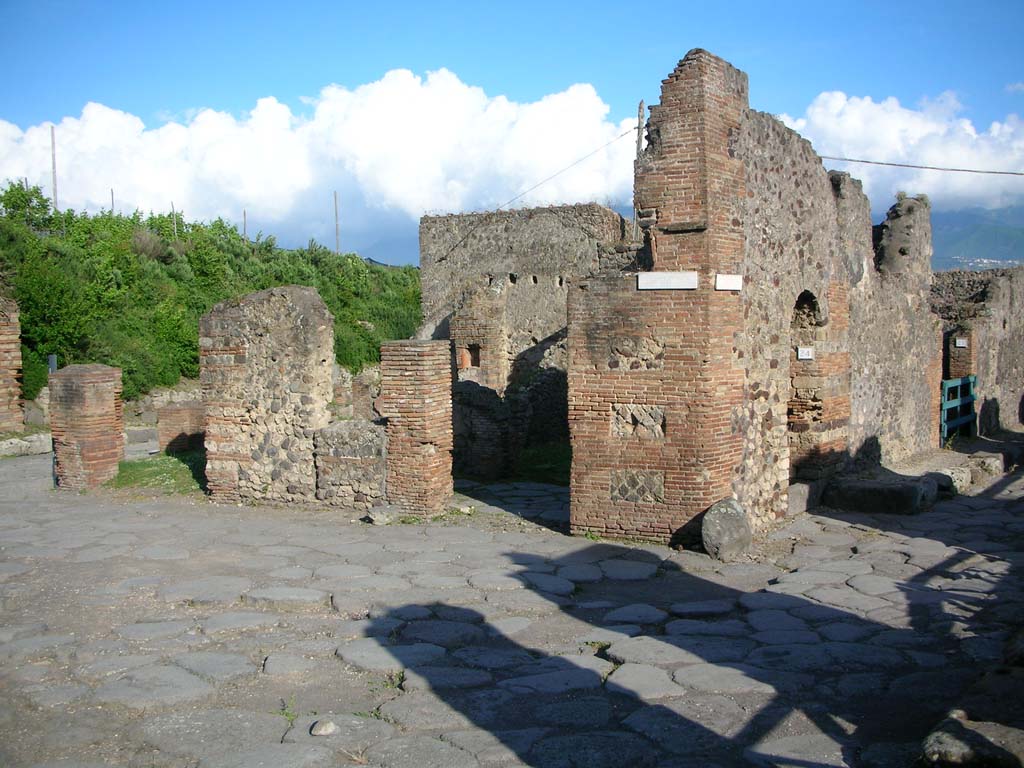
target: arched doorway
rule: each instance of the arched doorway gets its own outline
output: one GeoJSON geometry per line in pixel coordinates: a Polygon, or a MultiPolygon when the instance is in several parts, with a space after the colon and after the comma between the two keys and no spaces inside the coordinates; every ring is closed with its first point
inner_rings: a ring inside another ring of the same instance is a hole
{"type": "Polygon", "coordinates": [[[817,299],[811,291],[804,291],[796,298],[791,323],[790,392],[787,409],[787,422],[790,453],[790,480],[812,480],[821,476],[822,465],[821,445],[824,429],[824,389],[827,382],[821,366],[819,343],[825,336],[825,322],[817,299]]]}

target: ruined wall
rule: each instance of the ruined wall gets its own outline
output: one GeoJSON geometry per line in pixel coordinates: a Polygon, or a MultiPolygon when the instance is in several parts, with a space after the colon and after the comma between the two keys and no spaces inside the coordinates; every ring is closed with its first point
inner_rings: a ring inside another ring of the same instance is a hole
{"type": "Polygon", "coordinates": [[[331,505],[366,510],[385,501],[386,441],[384,426],[364,419],[354,419],[336,422],[318,431],[315,436],[316,498],[331,505]]]}
{"type": "Polygon", "coordinates": [[[636,166],[636,203],[657,277],[650,291],[643,288],[643,276],[602,275],[574,286],[570,298],[569,353],[569,417],[573,448],[570,524],[573,533],[592,531],[611,536],[638,536],[666,541],[691,535],[683,528],[716,501],[732,496],[732,483],[743,449],[733,421],[743,399],[743,371],[734,358],[735,337],[744,329],[739,291],[715,289],[717,273],[740,274],[743,258],[743,234],[739,206],[745,195],[742,163],[735,159],[731,145],[747,100],[746,75],[704,51],[691,51],[663,84],[661,104],[651,108],[647,147],[636,166]]]}
{"type": "Polygon", "coordinates": [[[20,322],[18,306],[13,300],[0,296],[0,432],[19,431],[23,429],[24,419],[22,407],[21,376],[21,359],[20,322]]]}
{"type": "Polygon", "coordinates": [[[896,458],[937,444],[940,343],[937,320],[927,307],[931,245],[927,202],[910,198],[895,205],[873,239],[869,205],[858,183],[842,173],[828,174],[808,142],[769,115],[748,110],[746,75],[705,51],[694,50],[663,83],[661,102],[650,110],[647,147],[636,163],[635,200],[654,271],[627,278],[607,273],[582,282],[570,292],[569,364],[570,420],[573,442],[571,529],[666,539],[687,534],[686,527],[714,502],[735,496],[759,526],[786,513],[792,480],[819,481],[853,457],[896,458]]]}
{"type": "Polygon", "coordinates": [[[200,449],[203,448],[205,408],[201,400],[185,401],[164,406],[158,409],[157,434],[159,449],[167,453],[174,453],[200,449]]]}
{"type": "Polygon", "coordinates": [[[950,378],[974,365],[972,372],[977,376],[976,389],[979,430],[984,435],[999,429],[1020,430],[1024,424],[1024,266],[1008,270],[956,271],[936,273],[932,290],[932,304],[943,318],[950,343],[958,336],[969,338],[966,360],[958,366],[955,351],[949,360],[950,378]]]}
{"type": "Polygon", "coordinates": [[[314,433],[328,424],[328,405],[333,395],[333,318],[313,288],[291,286],[269,289],[217,305],[200,320],[200,367],[205,416],[208,488],[214,500],[232,500],[240,498],[289,501],[315,498],[314,433]]]}
{"type": "Polygon", "coordinates": [[[124,458],[124,417],[121,397],[122,387],[121,369],[96,364],[68,366],[49,376],[51,399],[51,429],[53,437],[57,483],[59,487],[75,490],[95,488],[117,475],[119,462],[124,458]]]}
{"type": "Polygon", "coordinates": [[[450,341],[389,341],[381,346],[381,394],[376,407],[386,420],[387,448],[386,488],[388,501],[416,514],[432,514],[442,511],[453,491],[452,470],[452,371],[450,341]]]}

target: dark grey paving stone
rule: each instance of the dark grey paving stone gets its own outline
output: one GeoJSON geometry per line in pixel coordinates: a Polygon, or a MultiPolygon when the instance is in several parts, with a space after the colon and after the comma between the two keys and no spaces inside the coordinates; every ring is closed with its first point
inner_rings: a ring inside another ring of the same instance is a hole
{"type": "Polygon", "coordinates": [[[738,749],[731,740],[747,717],[738,704],[725,696],[706,694],[670,700],[642,707],[623,720],[623,724],[669,752],[690,757],[698,756],[725,759],[738,756],[738,749]]]}
{"type": "Polygon", "coordinates": [[[230,612],[212,616],[200,621],[200,625],[205,633],[209,635],[225,632],[230,632],[277,626],[281,620],[280,616],[272,613],[250,612],[230,612]]]}
{"type": "Polygon", "coordinates": [[[755,633],[750,637],[757,642],[766,645],[812,644],[820,642],[820,636],[815,632],[808,630],[770,630],[755,633]]]}
{"type": "Polygon", "coordinates": [[[779,677],[769,671],[742,664],[719,665],[711,664],[696,664],[677,668],[673,674],[673,679],[678,685],[704,693],[738,694],[757,693],[773,693],[777,688],[769,679],[779,677]]]}
{"type": "Polygon", "coordinates": [[[622,768],[624,756],[628,755],[629,766],[644,768],[657,765],[658,752],[645,740],[632,733],[620,731],[594,731],[585,733],[553,736],[538,741],[530,752],[529,764],[540,765],[550,768],[622,768]]]}
{"type": "Polygon", "coordinates": [[[909,665],[909,660],[905,655],[894,649],[863,643],[826,642],[821,646],[836,663],[839,668],[845,670],[864,669],[868,670],[887,669],[893,669],[909,665]]]}
{"type": "Polygon", "coordinates": [[[567,700],[539,703],[536,707],[535,712],[538,722],[554,726],[575,727],[589,726],[594,727],[603,725],[611,719],[612,709],[609,700],[604,697],[581,696],[567,700]]]}
{"type": "Polygon", "coordinates": [[[420,643],[405,645],[390,645],[383,641],[371,638],[361,638],[346,643],[337,649],[337,656],[347,663],[366,670],[386,672],[397,672],[409,667],[420,666],[432,663],[443,657],[446,651],[443,647],[427,643],[420,643]]]}
{"type": "Polygon", "coordinates": [[[257,745],[268,746],[279,743],[288,728],[287,720],[279,715],[241,709],[211,708],[207,709],[185,709],[159,714],[147,714],[138,727],[139,739],[163,752],[172,755],[186,755],[214,759],[221,755],[252,749],[257,745]]]}
{"type": "Polygon", "coordinates": [[[285,610],[306,609],[316,607],[330,608],[331,604],[331,598],[330,593],[320,590],[298,587],[269,587],[249,591],[242,596],[244,603],[277,610],[285,610]]]}
{"type": "Polygon", "coordinates": [[[658,565],[654,563],[642,562],[619,558],[600,561],[599,566],[602,570],[606,578],[616,581],[641,581],[653,577],[657,571],[658,565]]]}
{"type": "Polygon", "coordinates": [[[832,669],[835,664],[833,658],[823,647],[815,645],[798,644],[796,645],[771,645],[757,648],[746,657],[745,663],[757,667],[783,671],[811,672],[832,669]]]}
{"type": "Polygon", "coordinates": [[[398,696],[380,706],[379,711],[386,720],[406,729],[445,732],[477,727],[478,713],[466,707],[469,713],[461,708],[453,707],[445,698],[451,694],[442,695],[426,690],[418,690],[398,696]]]}
{"type": "Polygon", "coordinates": [[[664,611],[648,604],[636,603],[618,608],[607,613],[603,618],[604,622],[609,623],[636,624],[642,625],[651,624],[659,624],[667,618],[668,614],[664,611]]]}
{"type": "Polygon", "coordinates": [[[558,569],[556,573],[560,577],[576,583],[594,583],[599,581],[604,577],[604,573],[599,566],[588,564],[577,564],[573,565],[567,565],[558,569]]]}
{"type": "Polygon", "coordinates": [[[843,642],[854,642],[868,637],[877,632],[878,628],[865,622],[852,622],[838,621],[825,624],[817,628],[817,632],[829,640],[843,642]]]}
{"type": "Polygon", "coordinates": [[[401,637],[408,641],[429,643],[451,649],[469,645],[480,644],[486,637],[484,631],[477,626],[466,622],[437,620],[410,621],[401,631],[401,637]]]}
{"type": "Polygon", "coordinates": [[[453,652],[452,656],[464,664],[490,670],[510,669],[532,662],[534,658],[526,650],[517,648],[513,649],[499,649],[483,646],[461,648],[453,652]]]}
{"type": "Polygon", "coordinates": [[[238,678],[256,675],[257,667],[251,660],[241,654],[207,651],[199,651],[182,654],[174,657],[172,661],[188,671],[212,682],[222,682],[238,678]]]}
{"type": "Polygon", "coordinates": [[[121,626],[116,631],[122,637],[129,640],[142,642],[179,636],[193,627],[192,621],[150,621],[121,626]]]}
{"type": "Polygon", "coordinates": [[[782,610],[764,609],[766,610],[754,610],[747,613],[745,617],[746,621],[758,631],[792,630],[805,630],[810,629],[805,621],[782,610]]]}
{"type": "Polygon", "coordinates": [[[368,749],[365,756],[369,761],[384,768],[477,768],[480,764],[471,754],[450,744],[435,738],[426,736],[405,736],[378,744],[368,749]]]}
{"type": "Polygon", "coordinates": [[[744,622],[736,619],[728,620],[711,621],[692,619],[679,619],[667,623],[664,628],[667,635],[714,635],[726,637],[745,637],[751,634],[751,627],[744,622]]]}
{"type": "Polygon", "coordinates": [[[737,607],[737,601],[733,599],[715,599],[711,600],[698,600],[691,602],[683,602],[675,603],[669,608],[672,614],[685,618],[695,618],[719,616],[732,612],[737,607]]]}
{"type": "Polygon", "coordinates": [[[202,679],[176,666],[157,665],[132,669],[116,680],[105,683],[96,690],[93,698],[98,702],[119,704],[132,709],[146,709],[173,705],[202,699],[213,693],[213,687],[202,679]]]}
{"type": "Polygon", "coordinates": [[[557,671],[508,678],[498,682],[498,686],[503,689],[515,693],[541,693],[550,694],[563,693],[568,691],[596,689],[602,685],[602,676],[594,671],[586,669],[565,669],[557,671]]]}
{"type": "Polygon", "coordinates": [[[337,764],[337,755],[328,748],[309,744],[271,744],[255,749],[246,749],[238,752],[222,754],[214,758],[205,758],[201,764],[213,768],[334,768],[337,764]]]}
{"type": "Polygon", "coordinates": [[[442,739],[471,754],[483,765],[507,765],[516,763],[526,755],[532,745],[549,731],[545,728],[526,728],[528,729],[504,730],[492,732],[480,729],[458,731],[441,735],[442,739]]]}
{"type": "Polygon", "coordinates": [[[267,676],[280,676],[301,675],[323,666],[323,662],[300,655],[283,652],[274,652],[265,658],[261,670],[267,676]]]}
{"type": "Polygon", "coordinates": [[[251,588],[252,582],[247,578],[227,576],[211,576],[168,584],[158,589],[159,597],[168,602],[184,602],[199,605],[239,602],[242,593],[251,588]]]}
{"type": "Polygon", "coordinates": [[[749,763],[767,768],[806,768],[809,764],[819,768],[846,768],[849,764],[845,757],[846,745],[823,733],[815,732],[764,739],[744,750],[743,756],[749,763]]]}
{"type": "Polygon", "coordinates": [[[653,666],[627,663],[618,666],[608,677],[604,685],[607,691],[631,696],[644,701],[652,701],[686,695],[687,691],[675,683],[665,670],[653,666]]]}
{"type": "Polygon", "coordinates": [[[570,595],[574,592],[576,587],[575,583],[565,578],[549,574],[543,573],[526,572],[522,574],[526,581],[536,588],[542,591],[560,595],[570,595]]]}
{"type": "Polygon", "coordinates": [[[408,692],[418,690],[439,690],[462,689],[478,687],[490,684],[493,680],[493,675],[483,669],[470,669],[457,667],[435,666],[422,666],[405,670],[402,685],[402,689],[408,692]]]}
{"type": "Polygon", "coordinates": [[[304,715],[296,719],[294,725],[283,738],[286,743],[310,743],[327,748],[344,757],[358,756],[371,746],[394,737],[398,733],[394,726],[379,719],[370,717],[362,717],[346,713],[325,712],[314,715],[304,715]],[[316,736],[311,732],[316,725],[316,736]]]}

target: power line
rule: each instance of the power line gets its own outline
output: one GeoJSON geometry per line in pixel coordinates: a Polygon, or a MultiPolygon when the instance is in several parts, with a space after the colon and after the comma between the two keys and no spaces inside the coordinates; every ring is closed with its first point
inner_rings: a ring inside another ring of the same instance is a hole
{"type": "Polygon", "coordinates": [[[879,161],[820,155],[821,159],[845,162],[926,170],[949,172],[1016,176],[1024,176],[1024,172],[1016,171],[989,170],[931,166],[903,163],[879,161]]]}
{"type": "MultiPolygon", "coordinates": [[[[623,138],[635,132],[636,128],[630,128],[599,147],[586,154],[520,193],[497,207],[494,211],[500,211],[526,195],[542,186],[623,138]]],[[[475,231],[485,224],[481,221],[448,249],[446,253],[437,260],[438,262],[445,261],[449,255],[468,239],[475,231]]]]}

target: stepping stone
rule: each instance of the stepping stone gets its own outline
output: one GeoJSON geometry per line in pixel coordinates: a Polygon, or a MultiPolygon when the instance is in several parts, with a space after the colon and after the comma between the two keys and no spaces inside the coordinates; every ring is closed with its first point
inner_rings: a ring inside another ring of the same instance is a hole
{"type": "Polygon", "coordinates": [[[742,664],[734,664],[727,666],[711,664],[696,664],[679,668],[673,674],[674,681],[680,686],[707,693],[743,694],[750,693],[774,693],[776,688],[767,679],[770,673],[765,670],[742,664]]]}
{"type": "Polygon", "coordinates": [[[163,587],[158,590],[159,597],[168,602],[186,602],[197,605],[217,603],[230,603],[239,601],[243,592],[251,588],[252,584],[250,580],[239,577],[220,576],[222,577],[208,577],[180,582],[163,587]]]}
{"type": "Polygon", "coordinates": [[[736,601],[729,599],[716,599],[691,602],[674,603],[670,608],[672,614],[686,618],[714,617],[730,613],[736,608],[736,601]]]}
{"type": "Polygon", "coordinates": [[[214,692],[213,687],[198,677],[176,666],[149,666],[134,669],[125,673],[120,679],[102,685],[94,694],[94,700],[103,703],[114,703],[135,709],[143,709],[172,705],[192,701],[206,697],[214,692]]]}
{"type": "Polygon", "coordinates": [[[271,613],[249,612],[231,612],[212,616],[201,623],[202,629],[208,635],[223,632],[237,631],[265,627],[275,626],[281,621],[280,616],[271,613]]]}
{"type": "Polygon", "coordinates": [[[622,581],[636,581],[645,580],[654,576],[658,569],[657,564],[621,559],[613,559],[609,560],[602,560],[599,565],[606,577],[611,580],[622,581]]]}
{"type": "Polygon", "coordinates": [[[351,641],[337,649],[336,655],[347,663],[366,670],[386,672],[398,672],[410,667],[421,666],[442,658],[446,652],[443,647],[427,643],[420,643],[409,645],[390,645],[371,638],[363,638],[351,641]]]}
{"type": "Polygon", "coordinates": [[[481,643],[485,638],[485,632],[474,624],[456,621],[434,620],[410,621],[401,632],[402,638],[409,641],[427,643],[448,648],[452,648],[481,643]]]}
{"type": "Polygon", "coordinates": [[[528,582],[542,591],[560,595],[570,595],[575,591],[576,585],[570,580],[556,576],[542,573],[527,572],[522,575],[528,582]]]}
{"type": "Polygon", "coordinates": [[[627,663],[621,665],[612,672],[606,680],[605,687],[607,691],[631,696],[646,701],[686,695],[686,691],[678,685],[674,683],[667,672],[654,666],[627,663]]]}
{"type": "Polygon", "coordinates": [[[203,678],[213,682],[221,682],[241,677],[256,675],[256,665],[247,658],[239,654],[201,651],[185,653],[172,658],[173,663],[203,678]]]}
{"type": "Polygon", "coordinates": [[[638,603],[622,607],[605,614],[603,621],[611,623],[619,622],[629,624],[659,624],[667,618],[668,614],[664,611],[647,604],[638,603]]]}
{"type": "Polygon", "coordinates": [[[385,741],[371,747],[365,752],[365,757],[370,763],[387,768],[479,768],[479,763],[471,754],[436,738],[425,736],[406,736],[385,741]]]}
{"type": "Polygon", "coordinates": [[[285,587],[281,586],[258,589],[243,594],[243,601],[250,604],[280,610],[306,609],[312,607],[331,607],[331,597],[329,593],[320,590],[296,587],[285,587]]]}
{"type": "Polygon", "coordinates": [[[409,692],[417,690],[440,690],[472,688],[490,684],[493,680],[493,675],[481,669],[470,669],[455,667],[431,666],[424,666],[405,670],[402,686],[403,691],[409,692]]]}

